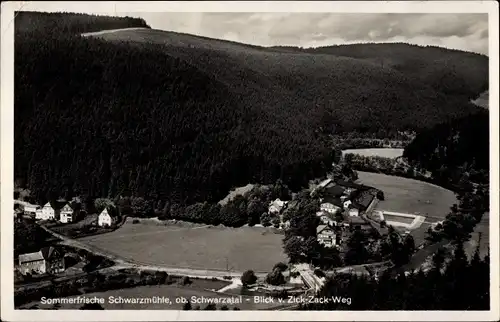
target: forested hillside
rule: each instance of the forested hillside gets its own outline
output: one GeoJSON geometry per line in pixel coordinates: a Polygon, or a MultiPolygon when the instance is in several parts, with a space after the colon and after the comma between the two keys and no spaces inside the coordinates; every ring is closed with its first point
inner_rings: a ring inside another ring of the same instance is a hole
{"type": "Polygon", "coordinates": [[[127,28],[135,27],[150,28],[142,18],[101,16],[76,13],[68,13],[62,12],[52,13],[38,12],[20,11],[16,12],[15,23],[15,29],[16,33],[36,33],[41,35],[67,33],[74,34],[103,30],[127,28]]]}
{"type": "Polygon", "coordinates": [[[489,112],[484,110],[474,115],[458,119],[451,122],[444,123],[419,133],[411,143],[405,148],[403,156],[416,163],[420,166],[432,172],[433,177],[440,181],[458,183],[464,175],[468,176],[473,182],[480,183],[488,183],[489,173],[489,112]]]}
{"type": "Polygon", "coordinates": [[[294,47],[275,47],[283,50],[319,54],[328,54],[338,56],[356,58],[373,64],[383,69],[394,69],[408,76],[416,78],[440,92],[445,94],[472,99],[478,98],[479,94],[488,89],[488,78],[489,70],[488,57],[483,55],[431,46],[421,46],[402,43],[366,43],[302,49],[294,47]]]}
{"type": "MultiPolygon", "coordinates": [[[[293,190],[306,185],[309,179],[325,175],[334,155],[325,134],[353,130],[369,132],[422,129],[449,119],[475,112],[480,108],[447,92],[443,94],[413,74],[376,65],[359,59],[328,54],[296,53],[155,30],[128,30],[91,37],[80,37],[79,33],[126,27],[148,27],[143,20],[128,18],[106,18],[82,15],[29,13],[16,16],[15,68],[15,175],[28,186],[37,200],[77,194],[95,197],[125,195],[141,196],[149,199],[188,202],[203,200],[220,200],[231,187],[251,182],[272,183],[279,178],[293,190]]],[[[482,86],[475,83],[466,90],[471,92],[482,86]]]]}

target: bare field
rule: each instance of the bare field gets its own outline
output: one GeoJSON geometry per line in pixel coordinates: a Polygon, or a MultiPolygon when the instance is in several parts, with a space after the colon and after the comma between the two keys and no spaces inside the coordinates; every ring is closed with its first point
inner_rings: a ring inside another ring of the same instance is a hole
{"type": "Polygon", "coordinates": [[[349,154],[355,154],[367,157],[376,156],[388,158],[397,158],[403,155],[403,153],[404,149],[400,148],[368,148],[364,149],[347,149],[342,151],[342,155],[349,154]]]}
{"type": "Polygon", "coordinates": [[[385,200],[378,203],[375,209],[406,213],[419,213],[427,218],[426,221],[435,221],[442,220],[450,211],[450,207],[457,202],[456,196],[452,191],[421,181],[400,177],[381,174],[358,171],[359,178],[359,182],[382,190],[384,192],[385,200]]]}
{"type": "Polygon", "coordinates": [[[133,224],[127,224],[115,231],[107,234],[85,237],[79,240],[127,259],[140,262],[144,264],[182,268],[242,271],[251,269],[257,272],[269,272],[277,262],[286,261],[286,256],[282,250],[282,235],[276,234],[265,228],[250,227],[234,228],[203,226],[190,228],[175,226],[164,226],[133,224]]]}
{"type": "Polygon", "coordinates": [[[384,214],[384,219],[388,222],[397,222],[402,223],[408,225],[412,224],[415,219],[415,218],[406,217],[391,215],[384,214]]]}

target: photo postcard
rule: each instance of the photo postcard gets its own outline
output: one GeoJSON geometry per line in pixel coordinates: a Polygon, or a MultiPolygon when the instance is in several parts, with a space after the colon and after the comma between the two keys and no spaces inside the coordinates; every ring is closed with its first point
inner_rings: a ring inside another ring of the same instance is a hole
{"type": "Polygon", "coordinates": [[[124,2],[48,2],[2,2],[1,129],[1,257],[2,321],[131,321],[143,320],[384,321],[499,321],[498,118],[498,4],[492,1],[314,2],[124,2]]]}

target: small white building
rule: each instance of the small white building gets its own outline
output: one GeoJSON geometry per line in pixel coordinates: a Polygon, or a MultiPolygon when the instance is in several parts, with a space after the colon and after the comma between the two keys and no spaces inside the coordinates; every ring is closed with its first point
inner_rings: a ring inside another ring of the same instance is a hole
{"type": "Polygon", "coordinates": [[[37,205],[28,204],[24,204],[22,208],[23,208],[23,212],[27,215],[36,215],[37,210],[40,209],[41,209],[41,207],[37,205]]]}
{"type": "Polygon", "coordinates": [[[116,221],[115,217],[110,214],[107,209],[106,207],[99,215],[98,218],[97,224],[102,227],[109,226],[111,226],[116,221]]]}
{"type": "Polygon", "coordinates": [[[36,209],[35,219],[44,220],[52,220],[56,219],[57,216],[58,218],[58,209],[49,202],[48,202],[40,209],[36,209]]]}
{"type": "Polygon", "coordinates": [[[317,238],[318,242],[322,244],[326,247],[332,247],[336,246],[336,234],[333,228],[328,225],[319,225],[317,228],[317,238]]]}
{"type": "Polygon", "coordinates": [[[350,208],[348,212],[349,216],[354,217],[358,217],[359,215],[359,210],[356,208],[350,208]]]}
{"type": "Polygon", "coordinates": [[[278,198],[276,200],[272,201],[269,205],[268,212],[271,214],[279,214],[286,206],[288,202],[289,201],[283,201],[278,198]]]}
{"type": "Polygon", "coordinates": [[[321,203],[320,208],[321,211],[327,212],[333,214],[334,214],[341,210],[341,208],[333,204],[328,202],[323,202],[325,203],[321,203]]]}
{"type": "Polygon", "coordinates": [[[352,204],[353,203],[349,200],[345,200],[343,203],[343,205],[344,209],[345,209],[349,208],[352,204]]]}
{"type": "Polygon", "coordinates": [[[60,222],[65,223],[70,223],[74,221],[76,219],[74,218],[75,214],[74,209],[68,204],[66,204],[60,211],[60,222]]]}

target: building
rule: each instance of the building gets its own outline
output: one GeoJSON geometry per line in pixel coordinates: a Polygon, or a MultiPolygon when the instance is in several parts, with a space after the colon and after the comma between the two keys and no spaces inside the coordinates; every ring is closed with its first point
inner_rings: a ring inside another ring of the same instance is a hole
{"type": "Polygon", "coordinates": [[[327,202],[323,202],[325,203],[321,203],[320,208],[320,210],[329,213],[334,214],[340,211],[341,209],[340,207],[333,204],[334,203],[327,202]]]}
{"type": "Polygon", "coordinates": [[[327,225],[319,225],[317,228],[317,238],[318,242],[322,244],[326,247],[332,247],[336,246],[337,242],[337,237],[335,231],[331,226],[327,225]]]}
{"type": "Polygon", "coordinates": [[[74,210],[70,205],[71,204],[65,204],[60,210],[60,222],[65,223],[70,223],[76,220],[75,215],[76,217],[76,214],[74,210]]]}
{"type": "Polygon", "coordinates": [[[269,207],[268,212],[271,214],[279,214],[286,206],[288,202],[289,201],[283,201],[278,198],[276,200],[272,201],[269,205],[269,207]]]}
{"type": "Polygon", "coordinates": [[[98,218],[97,222],[98,226],[104,227],[108,226],[108,227],[115,223],[116,221],[116,217],[111,214],[110,213],[106,207],[99,215],[98,218]]]}
{"type": "Polygon", "coordinates": [[[351,207],[351,208],[348,209],[348,216],[353,217],[358,217],[359,215],[359,209],[351,207]]]}
{"type": "Polygon", "coordinates": [[[64,256],[61,251],[51,246],[49,247],[43,247],[40,251],[33,253],[23,254],[19,255],[18,262],[18,270],[22,275],[31,274],[42,274],[47,273],[54,274],[59,273],[65,270],[64,256]]]}
{"type": "Polygon", "coordinates": [[[36,215],[37,210],[41,209],[41,207],[37,205],[27,204],[27,203],[22,205],[23,210],[26,215],[36,215]]]}
{"type": "Polygon", "coordinates": [[[59,210],[56,204],[56,203],[47,202],[41,209],[36,209],[35,219],[44,220],[54,220],[59,217],[59,210]]]}

